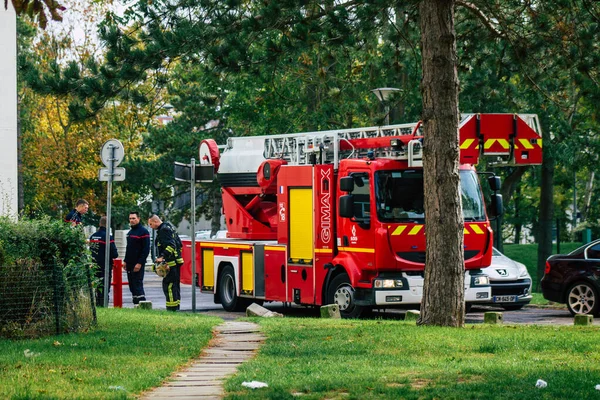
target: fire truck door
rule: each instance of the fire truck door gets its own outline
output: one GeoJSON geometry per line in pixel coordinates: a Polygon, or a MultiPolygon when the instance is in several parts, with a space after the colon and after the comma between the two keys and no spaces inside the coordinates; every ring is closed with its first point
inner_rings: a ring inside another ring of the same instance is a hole
{"type": "Polygon", "coordinates": [[[314,249],[314,237],[313,232],[314,228],[313,211],[313,193],[312,188],[289,188],[289,211],[290,215],[289,228],[289,257],[292,263],[312,264],[314,249]]]}

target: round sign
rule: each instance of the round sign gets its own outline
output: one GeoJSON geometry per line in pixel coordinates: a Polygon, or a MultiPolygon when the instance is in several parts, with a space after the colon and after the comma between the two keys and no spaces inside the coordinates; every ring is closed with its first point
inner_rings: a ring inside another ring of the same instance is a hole
{"type": "Polygon", "coordinates": [[[119,140],[115,139],[110,139],[106,141],[102,147],[100,154],[102,162],[105,166],[110,167],[110,162],[112,158],[113,163],[113,167],[117,167],[123,159],[124,155],[124,148],[122,144],[119,140]]]}
{"type": "Polygon", "coordinates": [[[212,139],[204,139],[201,143],[199,150],[199,160],[201,165],[212,164],[214,167],[214,171],[217,172],[220,164],[219,150],[216,142],[212,139]]]}

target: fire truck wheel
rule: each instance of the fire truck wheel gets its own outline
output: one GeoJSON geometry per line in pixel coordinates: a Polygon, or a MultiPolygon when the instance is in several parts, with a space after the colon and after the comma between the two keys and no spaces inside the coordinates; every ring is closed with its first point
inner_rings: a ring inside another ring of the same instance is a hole
{"type": "Polygon", "coordinates": [[[243,306],[241,299],[237,295],[234,270],[232,266],[227,266],[221,271],[219,281],[219,294],[222,306],[227,311],[240,311],[243,306]]]}
{"type": "Polygon", "coordinates": [[[330,304],[338,304],[342,318],[358,318],[365,313],[366,309],[365,307],[356,305],[354,299],[354,288],[351,286],[349,277],[345,273],[335,276],[329,285],[328,302],[330,304]]]}

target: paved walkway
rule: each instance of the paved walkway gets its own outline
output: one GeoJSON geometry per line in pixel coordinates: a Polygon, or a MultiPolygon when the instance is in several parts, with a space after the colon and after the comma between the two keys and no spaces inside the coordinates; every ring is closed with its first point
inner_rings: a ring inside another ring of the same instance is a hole
{"type": "Polygon", "coordinates": [[[221,399],[224,394],[223,383],[225,379],[236,373],[237,368],[240,364],[254,356],[256,351],[265,339],[258,325],[249,322],[227,321],[215,328],[216,334],[198,360],[194,361],[192,365],[184,370],[176,373],[162,386],[144,394],[141,398],[150,400],[165,399],[221,399]]]}

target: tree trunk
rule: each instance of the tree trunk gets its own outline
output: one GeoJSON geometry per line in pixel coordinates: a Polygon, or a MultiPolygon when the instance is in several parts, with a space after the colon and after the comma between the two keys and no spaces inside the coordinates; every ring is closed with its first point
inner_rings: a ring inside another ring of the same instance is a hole
{"type": "Polygon", "coordinates": [[[460,327],[464,326],[464,226],[459,186],[458,105],[458,86],[456,44],[454,21],[454,1],[440,0],[423,0],[420,5],[423,76],[422,80],[424,144],[424,189],[426,216],[426,257],[424,290],[419,324],[460,327]]]}
{"type": "MultiPolygon", "coordinates": [[[[541,179],[540,211],[539,218],[538,241],[539,239],[538,252],[537,272],[536,287],[536,291],[539,291],[539,283],[544,273],[546,259],[552,254],[552,229],[554,213],[553,200],[553,181],[555,160],[547,145],[543,157],[541,179]]],[[[545,129],[543,133],[543,141],[550,144],[549,130],[545,129]]]]}

